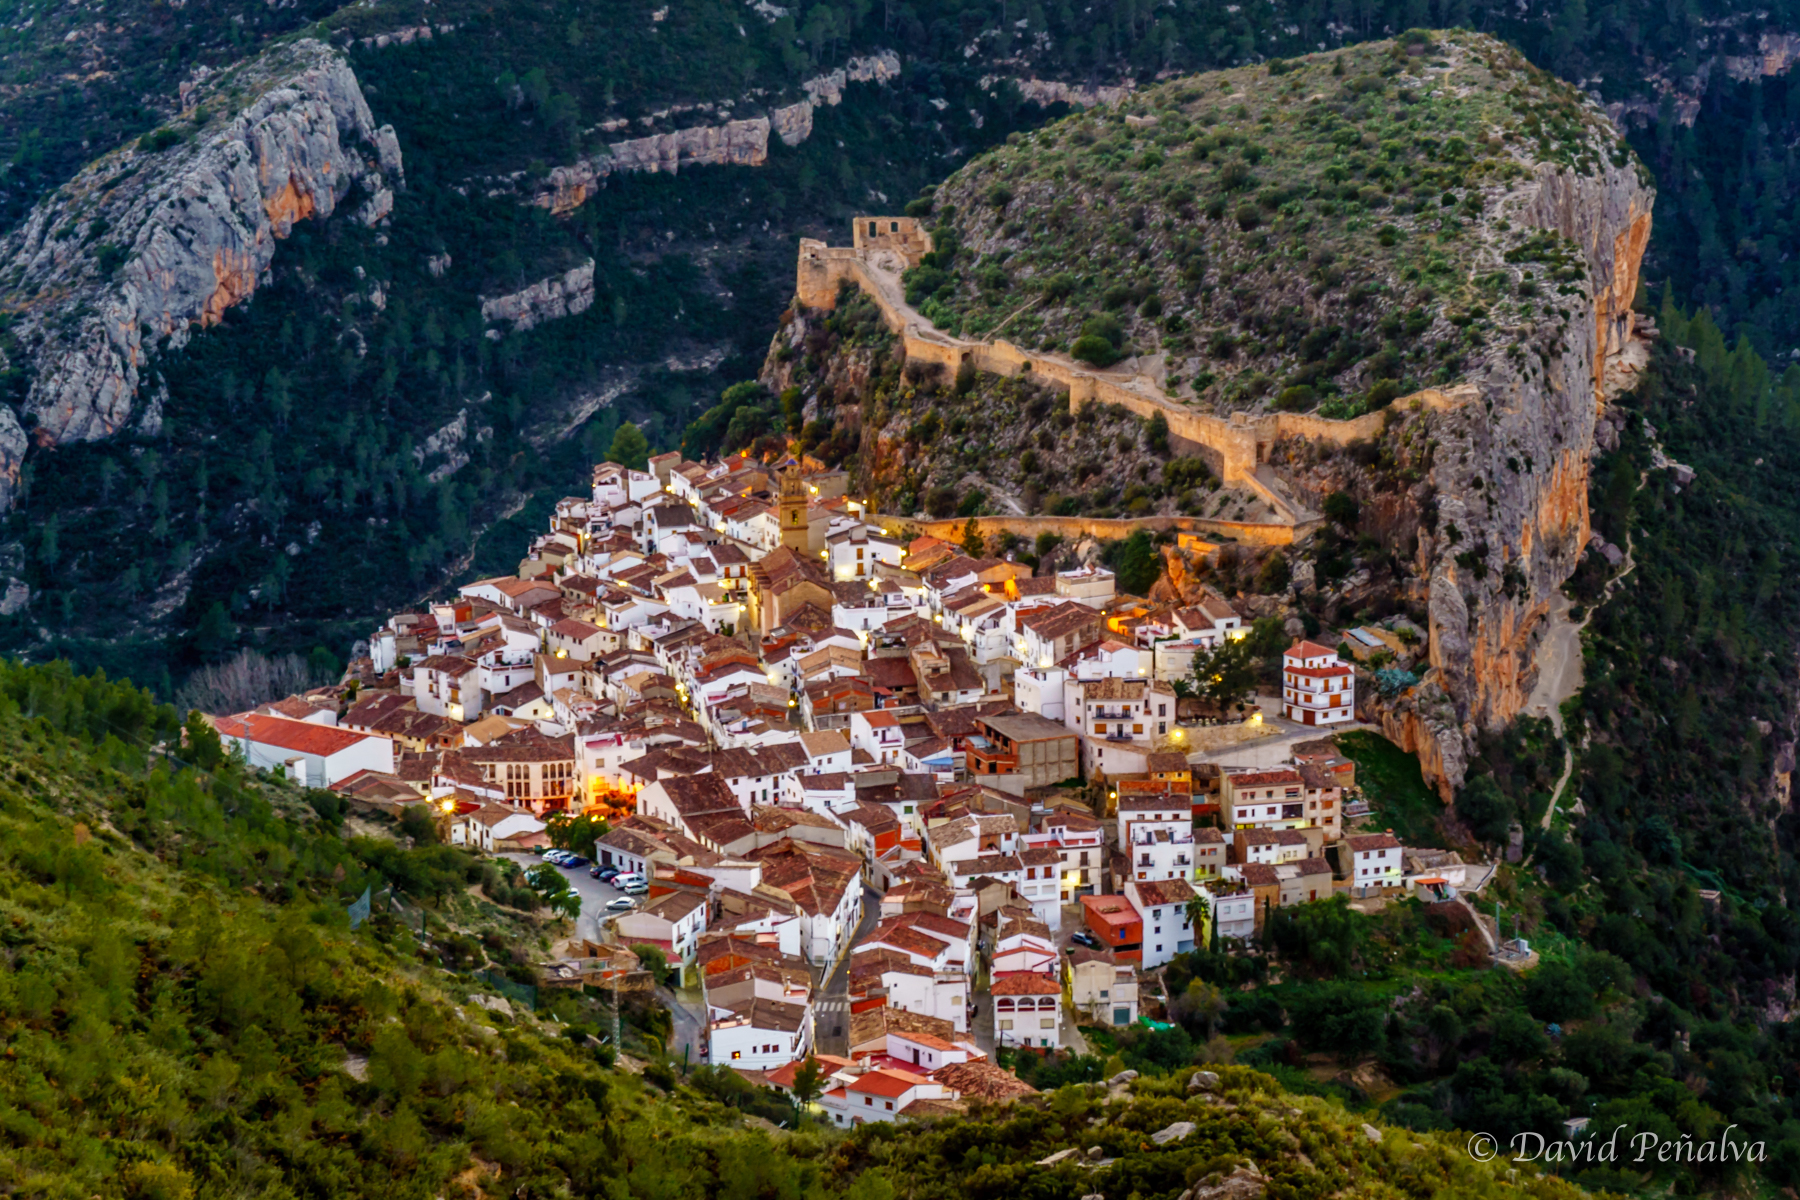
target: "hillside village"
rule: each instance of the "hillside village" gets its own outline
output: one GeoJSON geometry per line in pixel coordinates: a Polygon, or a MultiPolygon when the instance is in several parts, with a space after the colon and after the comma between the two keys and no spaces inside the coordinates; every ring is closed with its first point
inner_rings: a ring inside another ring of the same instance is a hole
{"type": "Polygon", "coordinates": [[[1323,735],[1356,721],[1356,669],[1329,647],[1298,639],[1284,652],[1281,697],[1203,725],[1183,696],[1196,657],[1251,632],[1223,595],[1177,609],[1124,593],[1097,560],[1050,573],[895,528],[848,494],[845,473],[791,460],[775,467],[744,456],[697,464],[666,453],[638,471],[610,462],[594,468],[590,495],[563,500],[512,576],[476,580],[424,611],[395,614],[374,633],[342,683],[215,721],[221,737],[252,764],[341,794],[367,813],[429,812],[444,840],[492,855],[545,850],[558,815],[604,818],[590,873],[613,899],[549,971],[553,980],[601,983],[637,963],[631,947],[655,946],[698,992],[696,1050],[759,1084],[791,1092],[808,1057],[820,1063],[819,1105],[838,1126],[938,1113],[1031,1091],[997,1063],[1002,1052],[1085,1049],[1081,1026],[1128,1026],[1164,1012],[1158,970],[1183,951],[1254,937],[1275,907],[1419,891],[1441,900],[1464,882],[1456,856],[1404,848],[1389,832],[1360,831],[1355,766],[1323,735]]]}

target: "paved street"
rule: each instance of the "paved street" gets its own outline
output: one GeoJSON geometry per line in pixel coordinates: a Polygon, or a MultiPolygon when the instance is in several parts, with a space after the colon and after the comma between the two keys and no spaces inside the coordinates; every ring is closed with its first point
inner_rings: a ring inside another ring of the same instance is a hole
{"type": "MultiPolygon", "coordinates": [[[[818,1051],[847,1057],[849,1032],[848,969],[850,956],[846,947],[846,952],[819,987],[815,1004],[815,1040],[818,1051]]],[[[880,919],[880,894],[864,886],[862,916],[857,929],[848,944],[853,947],[880,919]]]]}
{"type": "Polygon", "coordinates": [[[700,991],[696,988],[690,992],[678,993],[666,987],[659,987],[656,994],[673,1016],[673,1030],[668,1052],[671,1057],[696,1066],[705,1062],[704,1044],[704,1008],[700,1001],[700,991]]]}

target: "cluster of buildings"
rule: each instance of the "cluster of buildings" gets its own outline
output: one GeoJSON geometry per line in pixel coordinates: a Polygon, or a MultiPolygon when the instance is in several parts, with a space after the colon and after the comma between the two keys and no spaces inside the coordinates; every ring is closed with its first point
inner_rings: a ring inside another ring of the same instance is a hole
{"type": "MultiPolygon", "coordinates": [[[[903,540],[847,495],[843,472],[771,466],[742,456],[702,465],[669,454],[640,471],[602,463],[587,496],[562,500],[514,574],[467,583],[455,597],[385,621],[343,687],[297,696],[216,723],[250,761],[391,812],[426,804],[454,842],[489,851],[542,844],[549,815],[585,811],[610,819],[598,862],[647,877],[645,903],[613,922],[618,944],[656,946],[699,978],[705,991],[708,1059],[779,1081],[815,1049],[822,1005],[853,1031],[820,1102],[844,1123],[924,1112],[1007,1089],[971,1038],[984,1004],[996,1046],[1058,1047],[1069,1014],[1116,1025],[1137,1020],[1139,976],[1213,936],[1252,936],[1272,906],[1324,898],[1341,886],[1389,887],[1405,867],[1381,837],[1341,839],[1351,767],[1322,744],[1275,771],[1189,766],[1173,680],[1189,674],[1194,654],[1246,634],[1241,615],[1216,594],[1175,607],[1118,592],[1112,574],[1097,563],[1040,577],[1013,558],[977,557],[931,536],[903,540]],[[1101,816],[1055,784],[1103,781],[1109,799],[1101,816]],[[1063,954],[1065,914],[1075,914],[1093,943],[1063,954]],[[847,981],[841,996],[816,993],[841,964],[847,981]]],[[[1331,650],[1301,641],[1285,657],[1282,710],[1301,724],[1337,724],[1354,716],[1354,674],[1331,650]]]]}

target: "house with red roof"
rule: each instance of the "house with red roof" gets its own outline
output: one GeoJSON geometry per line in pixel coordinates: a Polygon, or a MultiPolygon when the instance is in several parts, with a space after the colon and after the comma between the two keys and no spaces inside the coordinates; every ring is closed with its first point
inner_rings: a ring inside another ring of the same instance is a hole
{"type": "Polygon", "coordinates": [[[1354,719],[1354,669],[1341,661],[1334,650],[1300,639],[1283,653],[1282,680],[1283,714],[1287,719],[1309,725],[1324,725],[1344,723],[1354,719]]]}
{"type": "Polygon", "coordinates": [[[326,788],[362,770],[391,774],[395,771],[394,743],[386,737],[279,716],[253,713],[215,719],[214,725],[228,749],[242,752],[251,767],[282,772],[306,786],[326,788]]]}
{"type": "Polygon", "coordinates": [[[820,1104],[835,1126],[845,1129],[872,1121],[896,1121],[912,1105],[920,1101],[948,1101],[957,1098],[953,1089],[924,1075],[893,1068],[865,1069],[853,1066],[839,1071],[832,1076],[831,1085],[821,1097],[820,1104]]]}

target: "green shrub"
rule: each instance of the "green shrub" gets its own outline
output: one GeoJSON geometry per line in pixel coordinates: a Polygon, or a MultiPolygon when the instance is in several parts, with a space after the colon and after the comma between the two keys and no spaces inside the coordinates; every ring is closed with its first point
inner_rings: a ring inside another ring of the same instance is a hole
{"type": "Polygon", "coordinates": [[[1118,360],[1121,356],[1117,348],[1106,339],[1092,334],[1083,334],[1071,347],[1070,353],[1073,358],[1100,367],[1109,366],[1118,360]]]}
{"type": "Polygon", "coordinates": [[[1240,229],[1247,232],[1256,229],[1261,223],[1261,216],[1259,208],[1253,203],[1247,202],[1239,205],[1235,212],[1235,218],[1240,229]]]}

